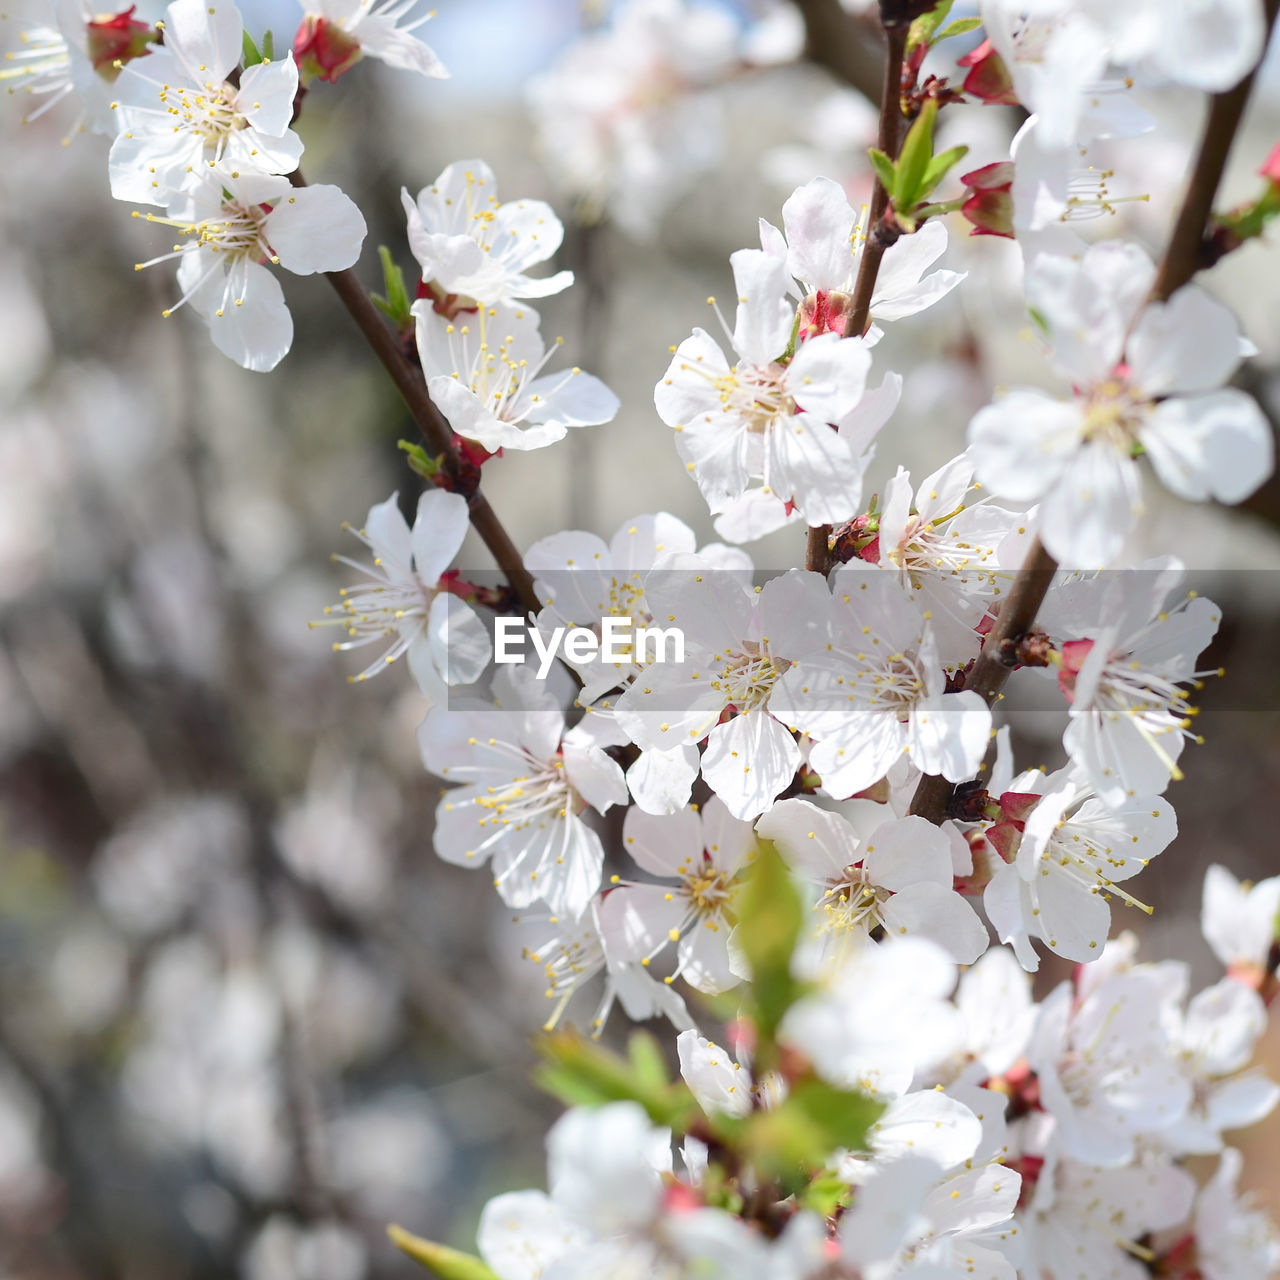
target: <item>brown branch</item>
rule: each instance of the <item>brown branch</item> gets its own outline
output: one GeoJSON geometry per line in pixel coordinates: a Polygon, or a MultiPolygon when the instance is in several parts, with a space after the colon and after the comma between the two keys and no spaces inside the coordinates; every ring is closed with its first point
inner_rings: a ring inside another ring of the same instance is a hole
{"type": "MultiPolygon", "coordinates": [[[[901,102],[902,68],[909,26],[899,23],[886,26],[887,48],[884,64],[877,145],[879,150],[891,158],[897,157],[901,140],[903,120],[901,102]]],[[[844,327],[844,336],[863,336],[868,326],[871,301],[885,247],[873,233],[888,207],[889,194],[877,179],[871,202],[866,233],[856,279],[851,310],[844,327]]],[[[826,573],[833,567],[830,545],[831,525],[809,526],[806,541],[805,566],[807,570],[826,573]]]]}
{"type": "MultiPolygon", "coordinates": [[[[1201,248],[1221,177],[1253,83],[1255,71],[1234,88],[1213,97],[1184,200],[1151,293],[1152,300],[1164,301],[1190,280],[1201,267],[1201,248]]],[[[990,632],[965,687],[980,693],[989,706],[995,705],[1017,662],[1011,646],[1031,629],[1058,564],[1036,537],[990,632]]],[[[909,811],[939,825],[944,820],[956,787],[938,775],[922,776],[909,811]]],[[[1268,42],[1280,0],[1267,0],[1268,42]]]]}
{"type": "Polygon", "coordinates": [[[804,21],[806,32],[805,56],[815,64],[821,66],[871,100],[875,99],[880,78],[881,48],[873,26],[869,23],[856,22],[842,7],[839,0],[793,0],[804,21]]]}
{"type": "MultiPolygon", "coordinates": [[[[459,476],[458,457],[451,426],[431,399],[421,375],[406,358],[395,335],[389,329],[353,269],[348,269],[324,274],[395,385],[433,456],[442,455],[452,476],[459,476]]],[[[470,522],[494,558],[524,609],[537,614],[541,605],[519,551],[480,489],[460,485],[458,489],[468,501],[470,522]]],[[[301,188],[307,185],[299,171],[289,176],[293,186],[301,188]]]]}

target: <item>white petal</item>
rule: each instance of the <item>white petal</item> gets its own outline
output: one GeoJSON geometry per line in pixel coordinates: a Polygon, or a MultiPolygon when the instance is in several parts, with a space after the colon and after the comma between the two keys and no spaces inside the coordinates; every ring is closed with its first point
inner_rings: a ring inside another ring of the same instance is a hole
{"type": "Polygon", "coordinates": [[[1146,307],[1125,347],[1131,384],[1148,398],[1174,394],[1214,390],[1228,381],[1240,363],[1239,329],[1233,313],[1195,284],[1178,289],[1166,303],[1153,302],[1146,307]]]}
{"type": "Polygon", "coordinates": [[[711,731],[702,762],[703,776],[733,815],[742,819],[753,818],[764,810],[779,792],[789,784],[801,759],[800,751],[790,733],[761,708],[736,717],[711,731]]]}
{"type": "Polygon", "coordinates": [[[433,587],[448,568],[461,546],[469,526],[467,502],[460,495],[429,487],[420,495],[410,538],[414,567],[420,579],[429,587],[433,587]]]}
{"type": "Polygon", "coordinates": [[[281,61],[259,63],[243,71],[236,97],[237,105],[254,128],[266,134],[281,138],[288,130],[293,118],[294,104],[298,86],[298,70],[291,52],[281,61]]]}
{"type": "Polygon", "coordinates": [[[785,264],[761,250],[741,249],[730,255],[738,301],[733,339],[734,347],[743,360],[756,366],[766,366],[781,357],[788,346],[795,318],[794,304],[786,296],[791,283],[785,264]]]}
{"type": "Polygon", "coordinates": [[[351,267],[358,259],[367,228],[363,216],[353,202],[336,186],[320,184],[299,189],[276,205],[267,219],[267,237],[282,266],[297,274],[338,271],[351,267]]]}

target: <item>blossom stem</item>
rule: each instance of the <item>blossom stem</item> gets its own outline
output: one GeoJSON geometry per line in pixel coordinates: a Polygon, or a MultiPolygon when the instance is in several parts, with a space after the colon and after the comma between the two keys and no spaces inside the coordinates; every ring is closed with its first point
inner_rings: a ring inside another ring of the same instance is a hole
{"type": "MultiPolygon", "coordinates": [[[[902,69],[909,29],[908,22],[885,22],[887,46],[881,95],[877,148],[892,160],[897,158],[902,132],[902,69]]],[[[845,336],[862,336],[868,327],[871,301],[885,247],[875,232],[888,206],[889,196],[883,185],[877,181],[873,192],[851,309],[844,328],[845,336]]],[[[822,525],[808,528],[805,564],[807,570],[828,573],[833,565],[830,543],[831,525],[822,525]]]]}
{"type": "MultiPolygon", "coordinates": [[[[1205,242],[1213,205],[1233,141],[1245,109],[1257,72],[1256,68],[1233,89],[1213,96],[1185,196],[1151,294],[1152,300],[1165,301],[1206,265],[1205,242]]],[[[1263,44],[1266,49],[1280,7],[1280,0],[1266,0],[1267,37],[1263,44]]]]}
{"type": "MultiPolygon", "coordinates": [[[[396,337],[387,326],[353,269],[324,273],[400,393],[432,455],[442,455],[447,473],[455,479],[461,471],[451,425],[433,402],[422,379],[403,354],[396,337]]],[[[470,522],[486,545],[525,611],[537,613],[541,607],[531,577],[513,540],[478,487],[457,486],[457,490],[467,499],[470,522]]],[[[289,178],[295,187],[307,186],[300,172],[296,171],[289,178]]]]}
{"type": "MultiPolygon", "coordinates": [[[[1214,95],[1186,193],[1151,294],[1153,300],[1164,301],[1190,280],[1202,266],[1201,251],[1216,194],[1255,77],[1252,72],[1234,89],[1214,95]]],[[[1018,573],[965,686],[980,694],[990,707],[996,703],[1017,662],[1016,642],[1031,629],[1058,564],[1036,537],[1018,573]]],[[[939,825],[946,817],[956,787],[940,775],[926,775],[920,780],[909,811],[939,825]]],[[[1268,42],[1280,4],[1280,0],[1266,0],[1268,42]]]]}

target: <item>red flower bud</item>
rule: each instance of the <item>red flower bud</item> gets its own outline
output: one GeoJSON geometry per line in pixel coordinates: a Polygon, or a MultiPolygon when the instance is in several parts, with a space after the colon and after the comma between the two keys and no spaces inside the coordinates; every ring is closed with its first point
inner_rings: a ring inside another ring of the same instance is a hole
{"type": "Polygon", "coordinates": [[[103,14],[86,22],[87,53],[94,69],[108,81],[114,81],[121,70],[115,63],[124,63],[149,54],[148,45],[157,39],[155,29],[147,24],[132,18],[137,5],[131,5],[128,9],[112,14],[103,14]]]}
{"type": "Polygon", "coordinates": [[[324,17],[306,16],[296,33],[293,52],[303,80],[318,79],[333,83],[362,57],[360,43],[341,27],[324,17]]]}
{"type": "Polygon", "coordinates": [[[1261,176],[1276,184],[1280,184],[1280,144],[1277,144],[1270,153],[1260,171],[1261,176]]]}
{"type": "Polygon", "coordinates": [[[801,304],[799,334],[801,341],[828,332],[844,335],[845,327],[852,305],[852,297],[840,292],[819,290],[807,297],[801,304]]]}
{"type": "Polygon", "coordinates": [[[959,66],[971,68],[963,84],[963,89],[986,104],[1016,104],[1018,99],[1014,91],[1012,78],[1002,57],[997,53],[989,40],[985,40],[982,44],[966,55],[957,60],[959,66]]]}

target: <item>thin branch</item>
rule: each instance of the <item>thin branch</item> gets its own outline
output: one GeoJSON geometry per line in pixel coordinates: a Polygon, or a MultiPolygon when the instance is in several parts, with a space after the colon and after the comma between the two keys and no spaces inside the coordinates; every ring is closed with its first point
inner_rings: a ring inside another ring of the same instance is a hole
{"type": "MultiPolygon", "coordinates": [[[[1199,149],[1171,239],[1151,293],[1152,300],[1164,301],[1193,277],[1201,265],[1200,251],[1220,181],[1254,81],[1255,71],[1233,89],[1213,96],[1199,149]]],[[[1017,663],[1012,645],[1030,631],[1058,564],[1037,537],[1016,577],[993,629],[988,635],[965,687],[980,693],[989,706],[994,706],[1017,663]]],[[[926,774],[919,783],[909,811],[939,825],[945,818],[955,787],[943,777],[926,774]]],[[[1267,0],[1267,41],[1275,22],[1280,0],[1267,0]]]]}
{"type": "Polygon", "coordinates": [[[823,67],[871,100],[875,100],[880,73],[881,49],[870,24],[857,22],[842,7],[838,0],[793,0],[804,21],[806,29],[806,58],[823,67]]]}
{"type": "MultiPolygon", "coordinates": [[[[353,269],[324,273],[399,392],[432,454],[442,455],[453,476],[459,475],[458,457],[450,424],[431,399],[421,375],[405,357],[397,339],[388,328],[353,269]]],[[[541,607],[531,577],[513,540],[477,486],[468,493],[465,486],[458,486],[468,502],[471,523],[494,558],[524,609],[537,613],[541,607]]],[[[295,188],[307,186],[299,171],[289,176],[295,188]]]]}
{"type": "MultiPolygon", "coordinates": [[[[909,28],[904,22],[885,26],[887,44],[882,81],[877,147],[890,158],[897,158],[902,134],[902,68],[909,28]]],[[[888,207],[889,195],[877,179],[872,198],[853,296],[852,307],[844,328],[844,336],[863,336],[868,326],[871,302],[885,246],[874,232],[888,207]]],[[[809,527],[807,532],[805,566],[808,570],[826,573],[831,569],[830,524],[809,527]]]]}

